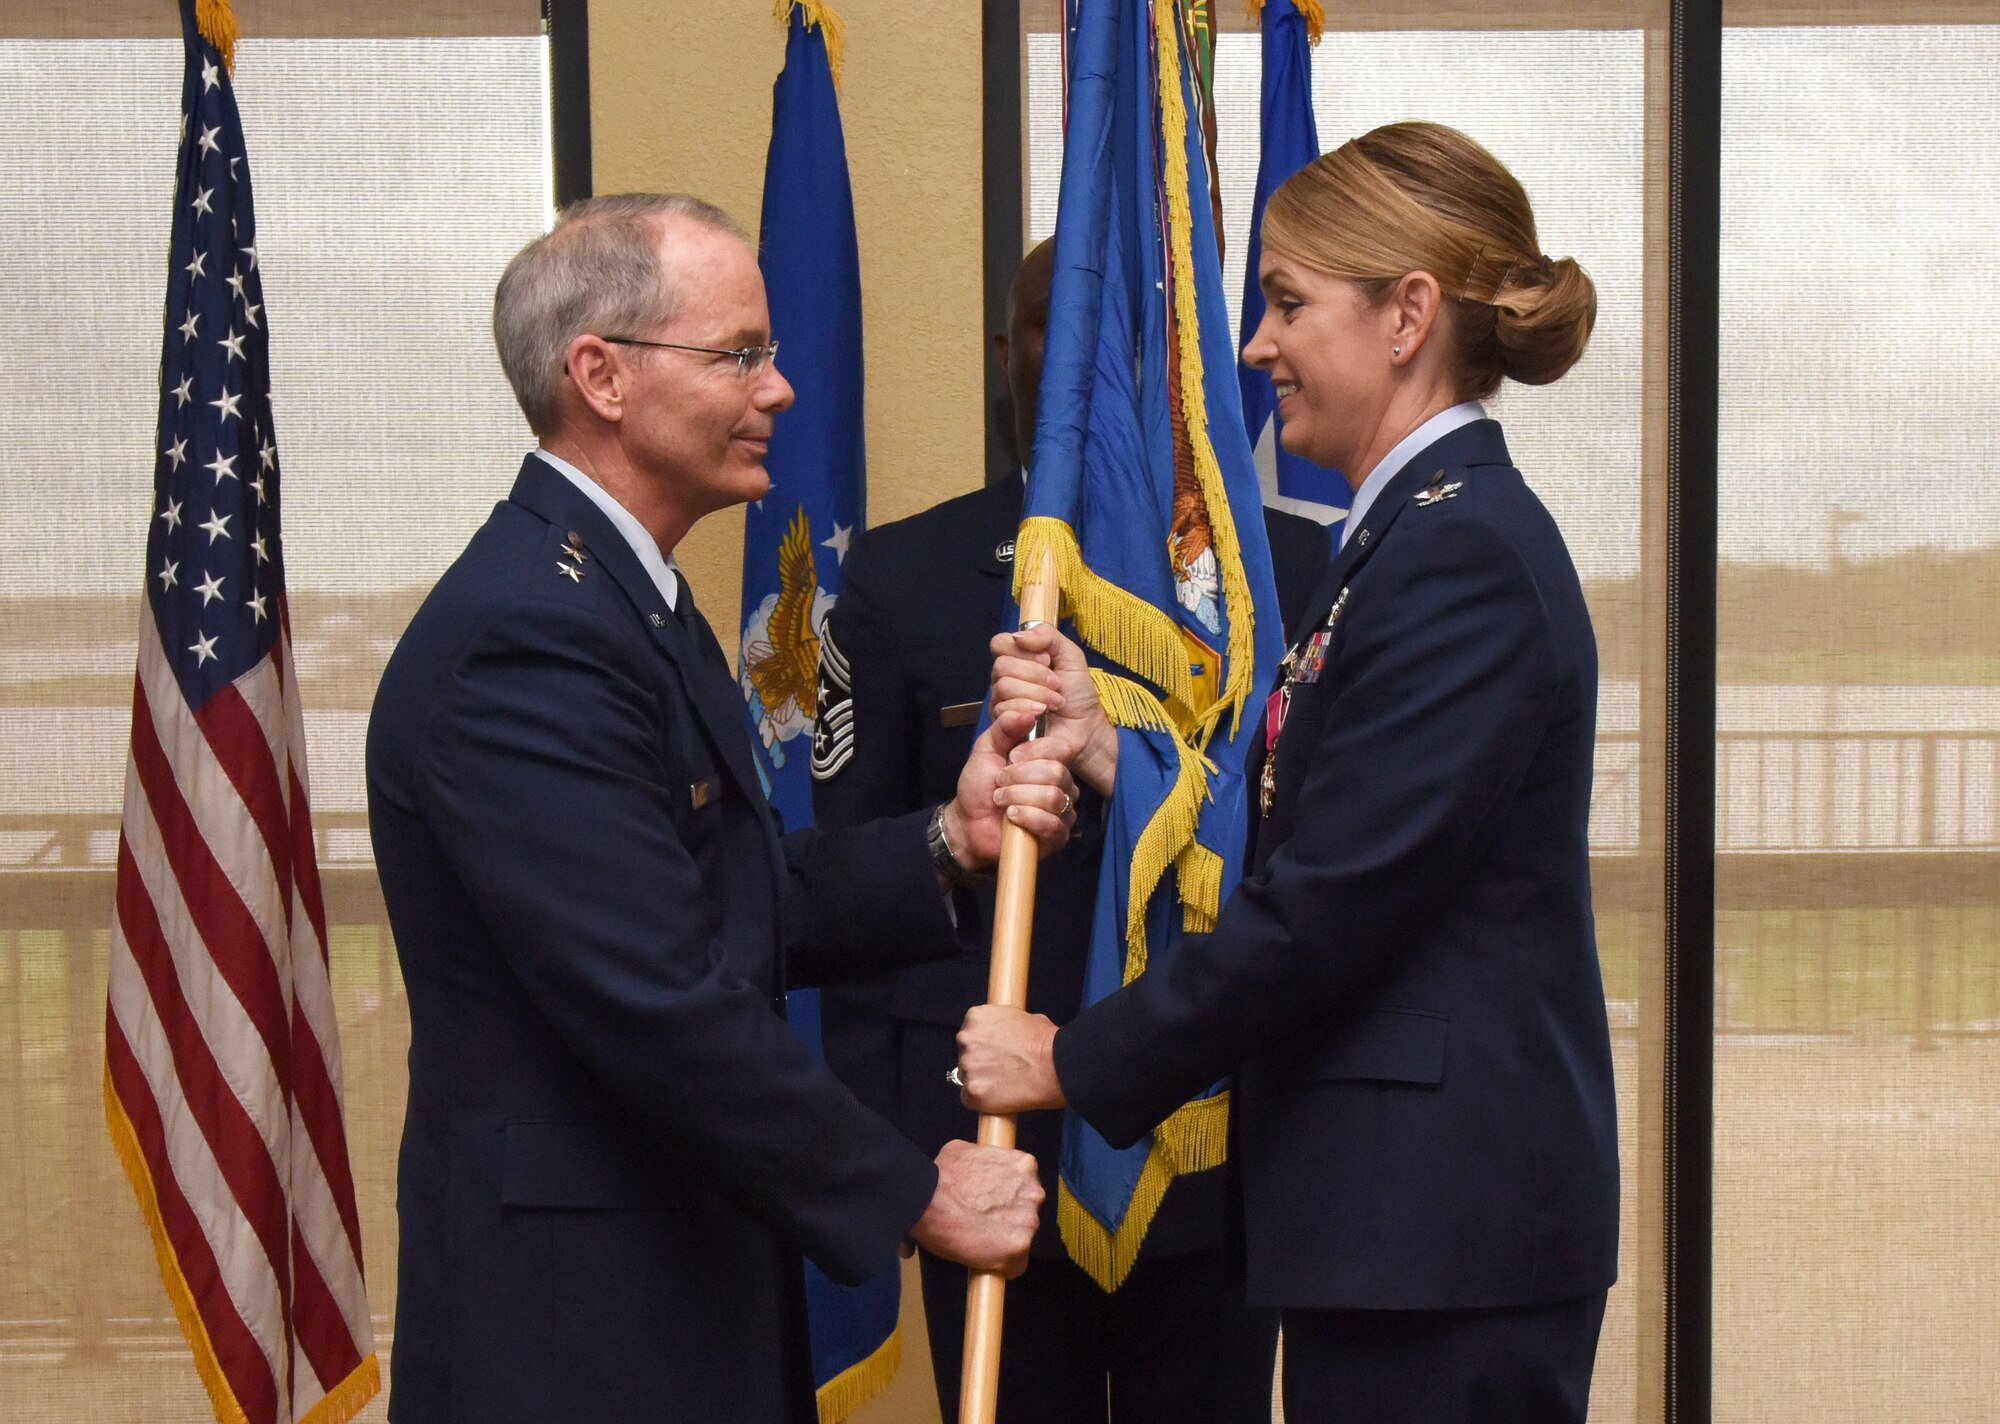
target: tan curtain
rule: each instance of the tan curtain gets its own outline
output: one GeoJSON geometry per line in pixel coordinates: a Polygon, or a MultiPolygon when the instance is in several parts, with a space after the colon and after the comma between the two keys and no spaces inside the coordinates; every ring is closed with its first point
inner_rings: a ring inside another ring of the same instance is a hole
{"type": "MultiPolygon", "coordinates": [[[[147,523],[181,72],[180,42],[125,23],[138,11],[176,13],[167,5],[103,7],[125,27],[91,39],[24,37],[14,11],[0,27],[0,100],[13,132],[0,157],[0,186],[14,201],[0,248],[10,330],[0,349],[0,517],[12,537],[0,577],[0,1398],[10,1421],[202,1420],[208,1407],[162,1289],[147,1233],[102,1124],[104,979],[147,523]]],[[[347,1113],[377,1342],[392,1371],[396,1235],[393,1175],[404,1102],[407,1018],[366,837],[360,745],[377,675],[414,605],[507,485],[529,439],[493,356],[487,323],[493,285],[506,258],[550,219],[544,49],[528,5],[398,5],[399,25],[332,38],[271,38],[258,19],[285,7],[246,0],[236,76],[257,200],[292,605],[345,1061],[347,1113]]],[[[326,7],[350,22],[389,6],[326,7]]]]}
{"type": "Polygon", "coordinates": [[[1845,6],[1844,23],[1731,29],[1724,38],[1715,1122],[1715,1418],[1752,1423],[1810,1419],[1873,1424],[1990,1418],[2000,1371],[2000,8],[1845,6]],[[1932,8],[1986,24],[1897,24],[1932,8]]]}

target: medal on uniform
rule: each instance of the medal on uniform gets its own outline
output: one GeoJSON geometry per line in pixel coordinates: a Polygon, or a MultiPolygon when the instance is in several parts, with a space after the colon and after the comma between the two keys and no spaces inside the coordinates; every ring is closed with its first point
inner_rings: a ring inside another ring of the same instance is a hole
{"type": "Polygon", "coordinates": [[[1344,608],[1350,590],[1342,587],[1322,626],[1304,642],[1289,649],[1279,667],[1279,684],[1267,699],[1265,723],[1266,749],[1260,784],[1260,813],[1268,817],[1275,797],[1275,772],[1277,745],[1289,712],[1294,685],[1316,683],[1323,671],[1334,627],[1344,608]]]}

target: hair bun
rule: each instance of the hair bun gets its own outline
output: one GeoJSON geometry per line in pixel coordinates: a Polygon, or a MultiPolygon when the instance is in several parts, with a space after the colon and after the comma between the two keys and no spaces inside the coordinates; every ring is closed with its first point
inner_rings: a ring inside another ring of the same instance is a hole
{"type": "Polygon", "coordinates": [[[1552,261],[1543,255],[1538,260],[1518,263],[1509,271],[1493,300],[1502,374],[1526,385],[1550,384],[1568,371],[1582,355],[1593,329],[1597,305],[1594,281],[1573,258],[1552,261]]]}

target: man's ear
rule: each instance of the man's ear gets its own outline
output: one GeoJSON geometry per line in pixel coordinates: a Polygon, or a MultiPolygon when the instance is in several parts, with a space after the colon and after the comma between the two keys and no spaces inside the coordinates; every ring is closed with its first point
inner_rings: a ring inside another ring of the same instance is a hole
{"type": "Polygon", "coordinates": [[[598,418],[613,423],[621,421],[626,398],[628,373],[623,358],[598,336],[585,333],[574,337],[566,351],[566,374],[582,400],[598,418]]]}

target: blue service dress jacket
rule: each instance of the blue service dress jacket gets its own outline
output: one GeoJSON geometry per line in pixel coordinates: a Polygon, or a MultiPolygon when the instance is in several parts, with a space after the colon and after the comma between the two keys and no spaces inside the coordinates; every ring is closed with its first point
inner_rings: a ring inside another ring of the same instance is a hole
{"type": "Polygon", "coordinates": [[[851,1094],[782,1019],[784,987],[958,949],[925,847],[923,812],[838,833],[780,835],[759,785],[736,686],[706,624],[682,625],[611,522],[555,469],[530,456],[514,487],[424,603],[387,666],[369,726],[367,764],[372,839],[411,1009],[410,1086],[399,1173],[400,1260],[391,1417],[399,1424],[601,1421],[776,1421],[813,1417],[802,1323],[802,1254],[849,1283],[888,1265],[935,1189],[932,1161],[851,1094]]]}
{"type": "Polygon", "coordinates": [[[1591,906],[1587,837],[1597,694],[1597,652],[1579,581],[1557,526],[1513,466],[1497,423],[1483,419],[1438,439],[1391,480],[1336,557],[1294,633],[1295,679],[1273,755],[1268,814],[1256,802],[1265,767],[1254,762],[1250,867],[1213,929],[1058,1032],[1054,1060],[1069,1103],[1116,1145],[1134,1140],[1203,1086],[1233,1073],[1232,1148],[1240,1179],[1250,1301],[1289,1308],[1456,1309],[1557,1302],[1607,1289],[1616,1274],[1618,1175],[1611,1051],[1591,906]]]}

